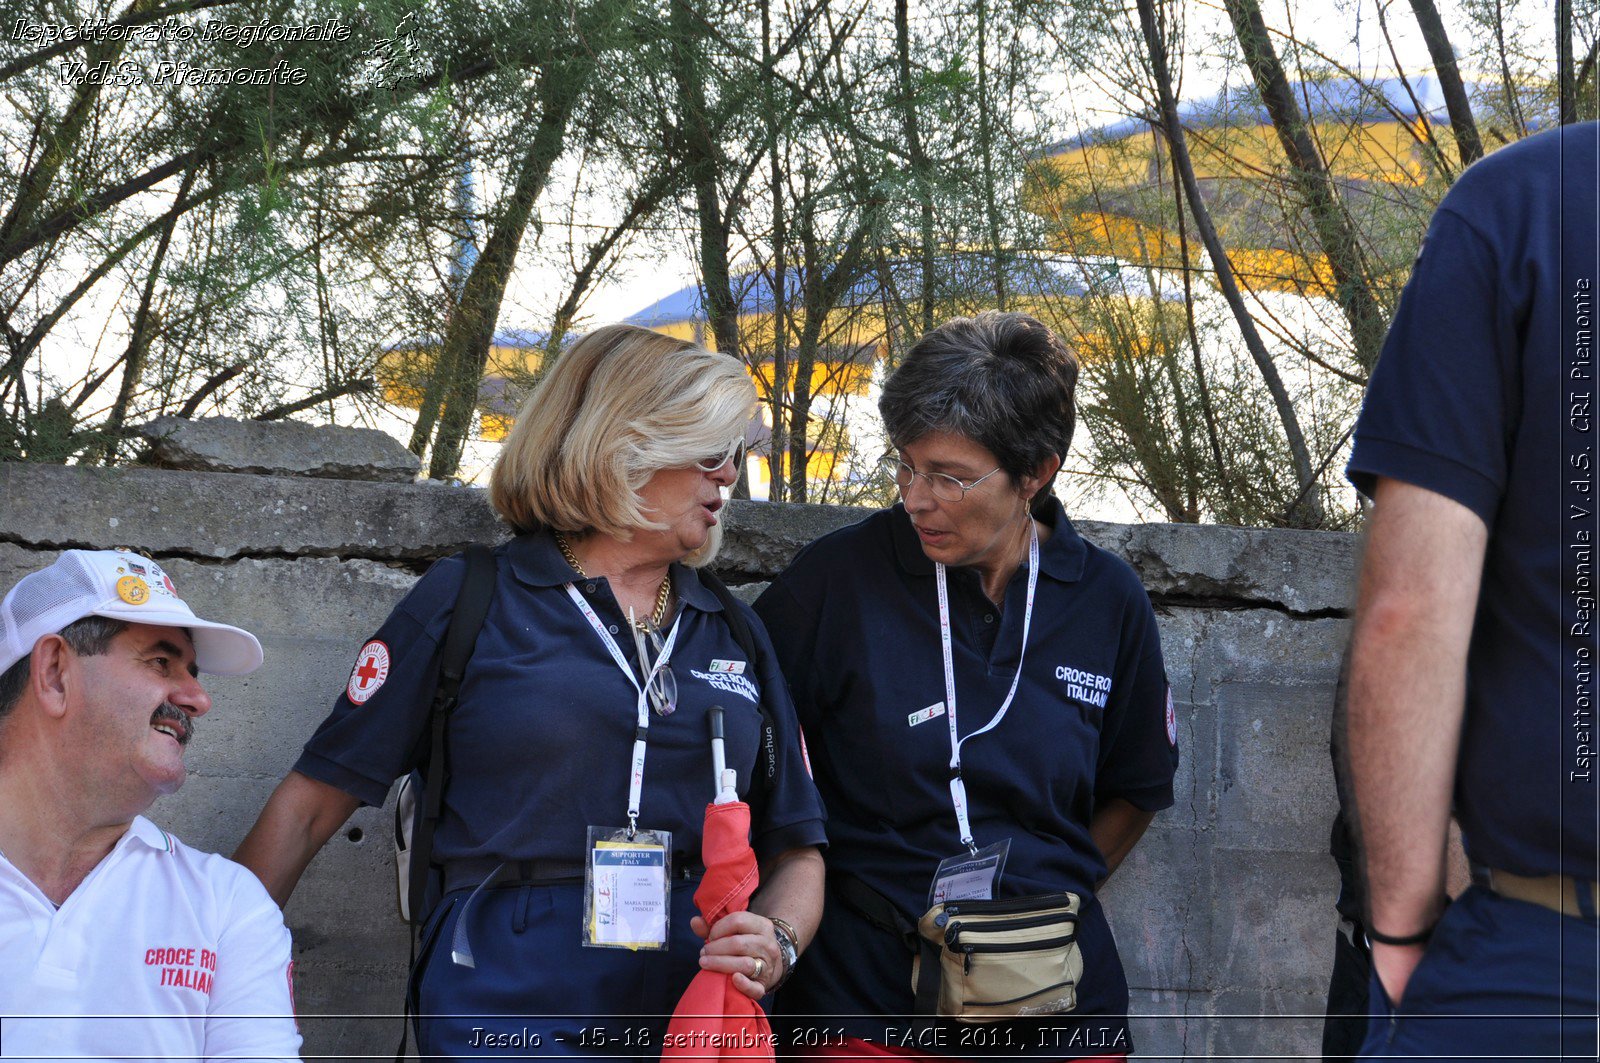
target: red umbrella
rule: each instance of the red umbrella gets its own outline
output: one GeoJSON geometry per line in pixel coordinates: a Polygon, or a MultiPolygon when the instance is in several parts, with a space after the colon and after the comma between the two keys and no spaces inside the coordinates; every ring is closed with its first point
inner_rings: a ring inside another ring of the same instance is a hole
{"type": "MultiPolygon", "coordinates": [[[[696,974],[678,1004],[664,1040],[662,1059],[773,1060],[775,1038],[759,1004],[733,986],[731,973],[702,970],[696,974]]],[[[705,875],[695,894],[695,901],[709,928],[728,913],[746,910],[759,881],[758,863],[749,843],[750,808],[741,801],[708,805],[702,847],[705,875]]]]}

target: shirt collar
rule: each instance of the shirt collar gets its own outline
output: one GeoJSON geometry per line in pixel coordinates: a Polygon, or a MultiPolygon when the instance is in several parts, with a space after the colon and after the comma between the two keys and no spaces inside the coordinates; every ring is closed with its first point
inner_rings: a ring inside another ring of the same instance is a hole
{"type": "Polygon", "coordinates": [[[127,836],[156,850],[172,852],[172,837],[144,816],[136,816],[132,821],[127,832],[127,836]]]}
{"type": "MultiPolygon", "coordinates": [[[[580,580],[563,556],[553,534],[546,530],[516,536],[507,547],[507,555],[514,574],[524,583],[537,587],[553,587],[580,580]]],[[[701,612],[719,612],[723,607],[713,592],[701,582],[695,570],[675,561],[671,566],[674,593],[701,612]]]]}
{"type": "MultiPolygon", "coordinates": [[[[1061,582],[1069,583],[1080,580],[1087,554],[1087,545],[1067,517],[1059,500],[1052,496],[1038,518],[1042,524],[1051,529],[1049,537],[1040,543],[1040,572],[1061,582]]],[[[924,552],[902,503],[896,503],[891,511],[891,536],[896,559],[904,571],[916,575],[933,575],[935,565],[924,552]]]]}

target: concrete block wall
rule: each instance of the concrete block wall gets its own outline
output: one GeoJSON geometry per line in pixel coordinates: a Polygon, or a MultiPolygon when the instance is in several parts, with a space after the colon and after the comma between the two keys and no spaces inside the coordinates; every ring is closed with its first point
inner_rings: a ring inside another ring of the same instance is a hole
{"type": "MultiPolygon", "coordinates": [[[[1356,539],[1342,534],[1079,522],[1084,536],[1133,563],[1156,603],[1184,749],[1175,806],[1160,816],[1104,893],[1132,985],[1139,1056],[1151,1059],[1316,1056],[1333,935],[1337,877],[1325,846],[1335,800],[1327,753],[1328,725],[1356,559],[1356,539]]],[[[197,610],[243,624],[263,639],[267,664],[252,677],[208,680],[215,702],[189,750],[190,780],[180,793],[159,802],[151,815],[192,844],[229,854],[344,683],[352,655],[429,562],[474,541],[504,537],[481,491],[437,486],[129,469],[105,470],[0,463],[0,589],[68,547],[134,546],[158,558],[197,610]]],[[[408,941],[394,911],[390,808],[360,810],[314,862],[285,913],[296,940],[297,1000],[308,1056],[374,1055],[393,1051],[408,941]]],[[[864,515],[844,508],[733,503],[720,568],[736,585],[769,580],[805,542],[864,515]]]]}

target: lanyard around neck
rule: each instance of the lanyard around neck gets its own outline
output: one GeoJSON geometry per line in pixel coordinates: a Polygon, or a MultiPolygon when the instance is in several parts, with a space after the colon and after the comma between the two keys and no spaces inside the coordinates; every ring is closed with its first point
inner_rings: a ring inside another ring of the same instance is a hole
{"type": "MultiPolygon", "coordinates": [[[[640,808],[648,732],[650,724],[647,692],[657,673],[668,665],[683,616],[683,609],[678,615],[655,663],[644,677],[644,684],[639,682],[622,651],[592,607],[572,583],[568,582],[563,587],[607,649],[612,659],[637,692],[636,713],[636,730],[634,739],[627,811],[630,836],[636,830],[640,808]]],[[[643,673],[644,664],[641,659],[640,668],[643,673]]]]}
{"type": "Polygon", "coordinates": [[[949,785],[962,843],[976,856],[977,850],[971,830],[966,791],[961,773],[960,750],[964,742],[996,727],[1009,709],[1019,685],[1031,622],[1039,564],[1039,543],[1037,525],[1030,519],[1029,571],[1018,665],[1009,690],[1000,708],[987,724],[963,738],[958,738],[956,692],[954,674],[950,617],[945,565],[935,563],[946,698],[946,711],[951,748],[949,785]]]}

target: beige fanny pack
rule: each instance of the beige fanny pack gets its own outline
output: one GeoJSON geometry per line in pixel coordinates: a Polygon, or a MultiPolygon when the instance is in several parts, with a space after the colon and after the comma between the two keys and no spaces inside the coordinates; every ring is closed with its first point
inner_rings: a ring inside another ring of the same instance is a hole
{"type": "Polygon", "coordinates": [[[1013,899],[951,901],[936,905],[925,913],[916,927],[921,946],[913,966],[912,983],[920,1004],[936,996],[938,1015],[966,1022],[982,1023],[1023,1016],[1060,1014],[1075,1010],[1083,963],[1076,936],[1081,899],[1074,893],[1060,892],[1013,899]]]}

